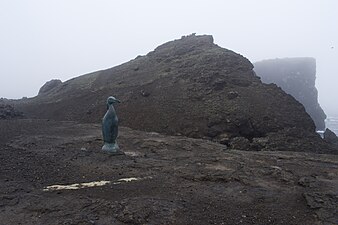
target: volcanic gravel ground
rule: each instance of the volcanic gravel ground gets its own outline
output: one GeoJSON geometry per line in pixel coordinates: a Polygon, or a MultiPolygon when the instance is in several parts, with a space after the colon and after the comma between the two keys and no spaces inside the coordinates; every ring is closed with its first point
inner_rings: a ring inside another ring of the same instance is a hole
{"type": "Polygon", "coordinates": [[[101,151],[102,142],[100,124],[81,124],[73,122],[57,122],[46,120],[1,120],[0,125],[0,224],[6,225],[17,224],[33,225],[66,224],[96,225],[115,224],[274,224],[338,224],[338,155],[315,154],[296,152],[253,152],[229,150],[223,145],[200,139],[192,139],[180,136],[166,136],[155,133],[137,131],[122,127],[118,140],[121,149],[126,155],[112,155],[101,151]],[[108,181],[104,186],[89,187],[78,185],[78,189],[46,189],[52,185],[66,185],[89,182],[108,181]]]}

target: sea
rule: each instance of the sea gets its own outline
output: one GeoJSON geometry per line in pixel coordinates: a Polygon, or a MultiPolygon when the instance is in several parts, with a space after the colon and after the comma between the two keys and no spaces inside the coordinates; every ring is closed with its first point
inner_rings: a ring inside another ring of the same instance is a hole
{"type": "Polygon", "coordinates": [[[326,127],[330,129],[332,131],[338,136],[338,117],[336,117],[328,116],[326,120],[325,121],[326,127]]]}

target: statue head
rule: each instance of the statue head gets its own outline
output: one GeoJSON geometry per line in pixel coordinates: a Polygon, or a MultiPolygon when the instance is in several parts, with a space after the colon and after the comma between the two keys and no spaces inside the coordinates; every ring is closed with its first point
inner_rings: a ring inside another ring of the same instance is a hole
{"type": "Polygon", "coordinates": [[[109,98],[108,96],[107,103],[107,107],[108,107],[114,103],[120,103],[120,100],[119,100],[112,96],[110,96],[109,98]]]}

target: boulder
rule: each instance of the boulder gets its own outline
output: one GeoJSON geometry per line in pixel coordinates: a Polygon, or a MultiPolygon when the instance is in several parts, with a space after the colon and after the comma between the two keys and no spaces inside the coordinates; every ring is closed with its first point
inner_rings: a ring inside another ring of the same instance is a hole
{"type": "Polygon", "coordinates": [[[53,79],[49,81],[44,84],[40,89],[38,93],[38,95],[40,95],[45,94],[49,92],[53,89],[63,83],[62,82],[62,81],[58,79],[53,79]]]}
{"type": "Polygon", "coordinates": [[[324,140],[325,140],[330,143],[337,144],[338,144],[338,138],[334,132],[327,128],[326,129],[323,136],[324,136],[324,140]]]}

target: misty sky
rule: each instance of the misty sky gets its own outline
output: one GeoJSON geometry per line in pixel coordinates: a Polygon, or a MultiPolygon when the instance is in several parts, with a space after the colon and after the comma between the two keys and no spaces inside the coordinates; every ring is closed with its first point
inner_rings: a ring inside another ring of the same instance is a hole
{"type": "Polygon", "coordinates": [[[328,115],[338,111],[337,96],[338,98],[338,70],[337,66],[338,52],[338,0],[209,0],[205,1],[193,0],[132,0],[0,0],[0,97],[17,98],[35,96],[42,85],[50,79],[57,78],[63,81],[90,72],[112,67],[132,59],[139,55],[144,55],[162,43],[193,33],[213,35],[216,45],[230,49],[245,56],[252,62],[272,58],[295,57],[315,57],[317,61],[317,85],[320,103],[328,115]]]}

